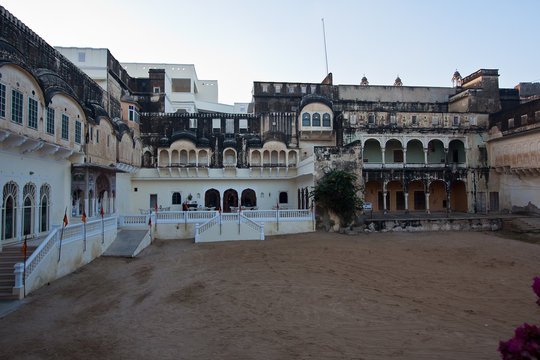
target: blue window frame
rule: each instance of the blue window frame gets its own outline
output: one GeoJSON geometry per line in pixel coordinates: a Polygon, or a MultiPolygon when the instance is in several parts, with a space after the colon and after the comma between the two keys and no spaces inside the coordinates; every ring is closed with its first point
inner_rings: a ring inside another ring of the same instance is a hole
{"type": "Polygon", "coordinates": [[[12,99],[11,120],[16,123],[21,124],[22,124],[23,116],[23,94],[20,92],[16,90],[12,89],[12,99]]]}
{"type": "Polygon", "coordinates": [[[321,117],[319,113],[314,113],[312,117],[313,120],[312,123],[313,126],[321,126],[321,117]]]}
{"type": "Polygon", "coordinates": [[[302,126],[311,126],[311,115],[308,113],[303,113],[302,116],[302,126]]]}
{"type": "Polygon", "coordinates": [[[323,126],[328,127],[332,126],[331,125],[331,117],[329,113],[324,113],[323,116],[323,126]]]}
{"type": "Polygon", "coordinates": [[[29,98],[28,105],[28,119],[27,126],[34,129],[37,129],[38,124],[37,120],[38,116],[38,103],[35,99],[29,98]]]}

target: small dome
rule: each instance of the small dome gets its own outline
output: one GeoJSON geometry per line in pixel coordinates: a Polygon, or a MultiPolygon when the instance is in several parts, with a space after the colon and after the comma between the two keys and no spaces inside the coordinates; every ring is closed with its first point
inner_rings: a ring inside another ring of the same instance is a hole
{"type": "Polygon", "coordinates": [[[459,72],[456,70],[453,76],[453,79],[462,78],[459,72]]]}
{"type": "Polygon", "coordinates": [[[395,86],[401,86],[403,85],[401,80],[399,76],[399,74],[395,80],[394,85],[395,86]]]}
{"type": "Polygon", "coordinates": [[[165,134],[159,141],[159,145],[162,147],[168,147],[169,145],[169,139],[165,134]]]}
{"type": "Polygon", "coordinates": [[[365,86],[369,85],[369,83],[367,77],[364,75],[361,80],[360,86],[361,85],[365,86]]]}

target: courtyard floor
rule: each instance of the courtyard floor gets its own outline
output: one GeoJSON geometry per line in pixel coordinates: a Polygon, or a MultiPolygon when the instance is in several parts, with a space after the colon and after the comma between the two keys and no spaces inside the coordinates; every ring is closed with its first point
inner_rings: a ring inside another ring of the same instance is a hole
{"type": "Polygon", "coordinates": [[[0,352],[3,359],[390,359],[498,359],[498,341],[512,338],[514,329],[525,322],[540,325],[540,309],[531,288],[533,277],[540,276],[540,245],[502,238],[495,233],[444,232],[430,233],[374,233],[351,236],[317,232],[304,234],[270,237],[264,241],[253,241],[195,244],[189,241],[157,241],[134,259],[100,258],[76,272],[34,292],[14,311],[0,319],[0,352]]]}

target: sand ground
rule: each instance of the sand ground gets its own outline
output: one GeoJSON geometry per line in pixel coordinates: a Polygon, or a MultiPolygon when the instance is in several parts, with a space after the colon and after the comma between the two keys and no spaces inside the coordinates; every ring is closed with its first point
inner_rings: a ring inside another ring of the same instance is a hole
{"type": "Polygon", "coordinates": [[[436,233],[376,233],[351,236],[318,232],[306,234],[271,237],[264,241],[254,241],[196,244],[186,241],[157,241],[134,259],[100,258],[76,272],[36,291],[27,298],[28,302],[0,320],[0,357],[5,359],[404,359],[498,359],[498,342],[512,337],[515,327],[525,322],[540,324],[540,308],[535,303],[536,297],[531,288],[533,276],[540,276],[540,245],[506,239],[491,233],[440,232],[436,233]]]}

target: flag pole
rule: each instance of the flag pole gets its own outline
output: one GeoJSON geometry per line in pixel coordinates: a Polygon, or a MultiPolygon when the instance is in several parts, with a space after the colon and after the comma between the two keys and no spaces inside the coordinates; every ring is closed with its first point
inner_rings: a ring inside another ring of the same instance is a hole
{"type": "Polygon", "coordinates": [[[102,244],[104,244],[104,212],[103,207],[101,207],[100,216],[101,214],[102,226],[102,244]]]}
{"type": "Polygon", "coordinates": [[[188,208],[187,203],[184,203],[184,214],[185,226],[185,230],[187,230],[187,224],[188,208]]]}
{"type": "Polygon", "coordinates": [[[67,208],[66,206],[63,222],[63,226],[62,226],[60,239],[59,246],[59,251],[58,262],[60,261],[61,257],[62,239],[63,239],[64,229],[67,225],[68,224],[67,213],[67,208]]]}
{"type": "Polygon", "coordinates": [[[23,296],[26,297],[26,269],[27,251],[27,236],[25,236],[24,242],[23,246],[22,251],[24,255],[24,259],[23,276],[23,296]]]}
{"type": "Polygon", "coordinates": [[[276,213],[277,227],[277,231],[279,231],[279,203],[277,203],[276,209],[276,213]]]}
{"type": "Polygon", "coordinates": [[[151,243],[153,242],[152,235],[152,229],[151,214],[149,216],[149,220],[148,224],[150,228],[150,235],[151,243]]]}
{"type": "Polygon", "coordinates": [[[220,236],[222,233],[222,220],[221,207],[219,207],[219,218],[220,232],[220,236]]]}
{"type": "Polygon", "coordinates": [[[86,251],[87,247],[86,238],[86,214],[84,209],[83,212],[82,220],[83,224],[83,243],[84,247],[83,251],[86,251]]]}

